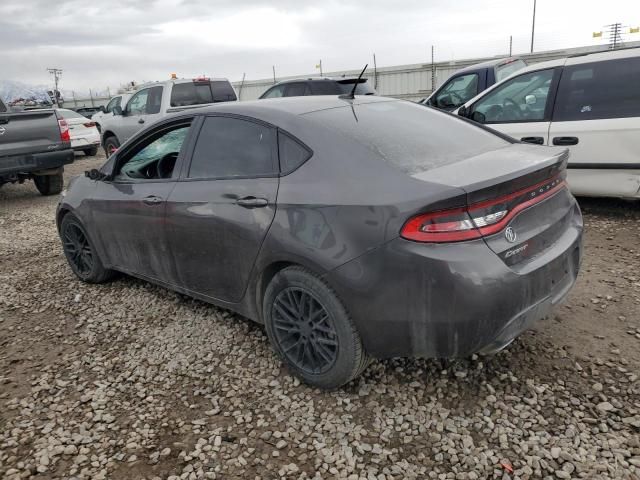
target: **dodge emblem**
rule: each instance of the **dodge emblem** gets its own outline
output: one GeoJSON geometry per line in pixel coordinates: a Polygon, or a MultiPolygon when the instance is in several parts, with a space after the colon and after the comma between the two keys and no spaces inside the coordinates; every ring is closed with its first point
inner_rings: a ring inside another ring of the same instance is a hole
{"type": "Polygon", "coordinates": [[[516,242],[517,238],[517,235],[515,231],[512,227],[508,227],[505,231],[505,237],[508,242],[512,243],[516,242]]]}

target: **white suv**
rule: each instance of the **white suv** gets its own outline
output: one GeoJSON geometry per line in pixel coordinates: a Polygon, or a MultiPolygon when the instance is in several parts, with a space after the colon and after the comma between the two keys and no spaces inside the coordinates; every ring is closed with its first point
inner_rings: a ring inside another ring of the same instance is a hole
{"type": "Polygon", "coordinates": [[[573,193],[577,195],[640,198],[640,47],[574,56],[536,64],[523,69],[470,100],[458,110],[459,114],[523,141],[536,144],[567,146],[570,150],[568,181],[573,193]]]}

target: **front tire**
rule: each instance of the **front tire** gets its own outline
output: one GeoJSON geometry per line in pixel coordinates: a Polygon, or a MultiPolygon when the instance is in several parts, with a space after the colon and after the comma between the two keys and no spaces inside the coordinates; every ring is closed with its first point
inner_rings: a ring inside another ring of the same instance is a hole
{"type": "Polygon", "coordinates": [[[108,281],[114,276],[115,272],[104,267],[97,253],[84,228],[76,217],[69,212],[63,219],[60,226],[60,235],[66,259],[75,275],[81,280],[88,283],[102,283],[108,281]]]}
{"type": "Polygon", "coordinates": [[[34,181],[35,185],[38,190],[42,195],[46,196],[58,194],[62,191],[63,187],[63,172],[53,175],[34,175],[34,181]]]}
{"type": "Polygon", "coordinates": [[[335,293],[323,280],[302,267],[288,267],[277,273],[267,287],[263,301],[263,315],[267,334],[274,349],[292,372],[308,384],[325,389],[333,389],[343,385],[360,375],[367,365],[368,359],[359,335],[346,309],[335,293]]]}

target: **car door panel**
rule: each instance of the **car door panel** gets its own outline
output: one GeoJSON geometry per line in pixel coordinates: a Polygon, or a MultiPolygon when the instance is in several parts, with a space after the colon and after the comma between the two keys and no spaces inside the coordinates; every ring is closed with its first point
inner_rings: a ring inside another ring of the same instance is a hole
{"type": "Polygon", "coordinates": [[[238,302],[244,293],[250,273],[263,241],[275,215],[279,178],[255,178],[251,179],[227,179],[186,181],[178,182],[169,199],[166,213],[168,242],[172,247],[171,253],[177,266],[177,283],[194,292],[228,302],[238,302]]]}
{"type": "Polygon", "coordinates": [[[568,180],[573,192],[578,195],[615,196],[633,197],[639,195],[640,185],[640,117],[618,118],[555,122],[551,123],[549,136],[552,142],[555,137],[574,137],[578,139],[578,143],[569,147],[571,154],[569,160],[568,180]]]}

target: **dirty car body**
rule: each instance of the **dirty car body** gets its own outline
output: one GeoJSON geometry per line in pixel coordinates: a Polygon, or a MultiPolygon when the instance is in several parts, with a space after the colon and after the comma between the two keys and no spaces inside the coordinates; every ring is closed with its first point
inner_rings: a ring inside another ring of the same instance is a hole
{"type": "Polygon", "coordinates": [[[453,357],[498,350],[550,311],[570,290],[578,273],[582,247],[582,216],[564,181],[568,154],[565,149],[521,144],[450,114],[410,103],[381,97],[357,97],[352,100],[332,96],[294,98],[223,104],[173,115],[133,137],[92,177],[74,179],[58,208],[58,224],[71,212],[80,220],[104,265],[229,309],[259,322],[263,321],[263,298],[269,281],[282,269],[296,264],[320,277],[335,293],[351,316],[367,354],[380,358],[400,356],[453,357]],[[256,169],[238,172],[231,156],[221,165],[213,146],[232,136],[238,151],[254,148],[254,131],[245,142],[233,132],[218,135],[231,120],[248,122],[247,131],[258,129],[261,142],[268,140],[267,162],[256,169]],[[160,160],[137,155],[154,138],[173,127],[171,142],[181,141],[173,155],[160,160]]]}

